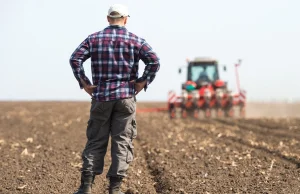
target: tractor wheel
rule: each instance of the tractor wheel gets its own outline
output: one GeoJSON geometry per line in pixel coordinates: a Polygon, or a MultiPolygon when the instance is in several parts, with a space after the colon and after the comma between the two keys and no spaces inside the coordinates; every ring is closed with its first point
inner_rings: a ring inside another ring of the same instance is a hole
{"type": "Polygon", "coordinates": [[[198,119],[199,117],[199,111],[198,110],[194,110],[194,115],[193,115],[195,119],[198,119]]]}
{"type": "Polygon", "coordinates": [[[229,107],[231,108],[227,108],[225,111],[225,117],[230,117],[230,118],[234,117],[234,111],[233,107],[229,107]]]}
{"type": "Polygon", "coordinates": [[[241,118],[245,118],[246,114],[245,106],[241,106],[243,107],[240,107],[240,116],[241,118]]]}
{"type": "Polygon", "coordinates": [[[176,109],[174,104],[170,104],[169,107],[169,115],[170,119],[174,119],[176,116],[176,109]]]}
{"type": "Polygon", "coordinates": [[[176,114],[175,109],[174,107],[172,110],[171,108],[169,115],[170,113],[170,119],[172,119],[176,118],[176,114]]]}
{"type": "Polygon", "coordinates": [[[185,119],[186,117],[187,119],[187,111],[186,110],[182,110],[181,117],[185,119]]]}
{"type": "Polygon", "coordinates": [[[206,109],[205,112],[205,116],[206,118],[210,118],[211,116],[211,110],[210,109],[206,109]]]}
{"type": "Polygon", "coordinates": [[[228,116],[231,118],[235,117],[234,116],[234,110],[232,106],[228,111],[228,116]]]}
{"type": "Polygon", "coordinates": [[[217,111],[217,117],[220,118],[224,116],[224,110],[223,112],[222,108],[218,108],[217,111]]]}

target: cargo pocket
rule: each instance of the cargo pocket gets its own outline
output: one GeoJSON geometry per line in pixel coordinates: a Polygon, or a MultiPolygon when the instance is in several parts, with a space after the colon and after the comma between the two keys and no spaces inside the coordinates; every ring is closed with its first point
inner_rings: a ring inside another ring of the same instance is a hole
{"type": "Polygon", "coordinates": [[[134,146],[130,143],[129,145],[128,143],[127,150],[126,162],[129,163],[133,161],[134,151],[134,146]]]}

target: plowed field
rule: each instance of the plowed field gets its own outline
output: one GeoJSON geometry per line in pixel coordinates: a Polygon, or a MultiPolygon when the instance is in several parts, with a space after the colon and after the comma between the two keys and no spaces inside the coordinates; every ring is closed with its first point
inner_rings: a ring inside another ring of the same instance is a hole
{"type": "MultiPolygon", "coordinates": [[[[138,138],[134,141],[135,151],[135,158],[131,165],[122,189],[125,191],[130,188],[136,193],[146,194],[159,193],[163,194],[172,193],[203,193],[207,194],[224,193],[300,193],[300,119],[291,117],[271,118],[223,119],[198,120],[192,119],[177,119],[170,121],[167,114],[162,113],[141,113],[137,115],[138,138]]],[[[85,102],[0,102],[0,109],[0,163],[0,193],[9,194],[27,193],[40,194],[60,193],[67,194],[72,193],[80,183],[81,152],[84,147],[86,139],[85,132],[89,112],[90,104],[85,102]]],[[[97,177],[93,189],[95,193],[107,193],[108,183],[104,174],[97,177]]],[[[138,104],[138,107],[150,107],[158,105],[154,104],[138,104]]],[[[108,150],[105,172],[106,174],[110,159],[108,150]]],[[[300,110],[293,106],[293,114],[299,114],[300,110]]]]}

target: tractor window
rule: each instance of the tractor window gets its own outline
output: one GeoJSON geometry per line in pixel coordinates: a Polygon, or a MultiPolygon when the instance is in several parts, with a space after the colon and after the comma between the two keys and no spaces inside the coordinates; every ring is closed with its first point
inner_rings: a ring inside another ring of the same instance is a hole
{"type": "Polygon", "coordinates": [[[212,82],[210,81],[214,81],[218,79],[218,73],[215,65],[196,65],[191,67],[191,73],[190,77],[192,81],[196,82],[200,80],[207,81],[212,82]]]}

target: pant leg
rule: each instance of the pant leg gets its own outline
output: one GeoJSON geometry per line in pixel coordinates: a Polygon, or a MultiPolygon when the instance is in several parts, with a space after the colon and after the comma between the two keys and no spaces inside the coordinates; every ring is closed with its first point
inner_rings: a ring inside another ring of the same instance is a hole
{"type": "Polygon", "coordinates": [[[87,142],[84,150],[82,154],[82,158],[83,162],[82,171],[86,171],[91,173],[95,175],[102,174],[103,170],[105,153],[106,154],[109,137],[111,122],[111,115],[113,107],[114,102],[98,102],[93,99],[90,112],[90,120],[89,118],[86,134],[87,138],[87,142]]]}
{"type": "Polygon", "coordinates": [[[133,143],[133,139],[135,139],[137,135],[135,116],[136,103],[134,98],[129,98],[131,99],[126,99],[117,101],[114,107],[112,115],[111,126],[111,152],[112,162],[109,170],[106,177],[125,177],[131,161],[133,161],[133,152],[134,148],[133,143]]]}

